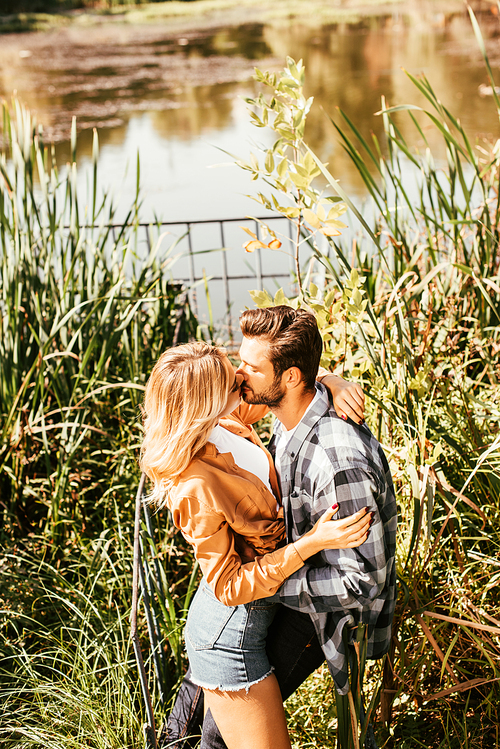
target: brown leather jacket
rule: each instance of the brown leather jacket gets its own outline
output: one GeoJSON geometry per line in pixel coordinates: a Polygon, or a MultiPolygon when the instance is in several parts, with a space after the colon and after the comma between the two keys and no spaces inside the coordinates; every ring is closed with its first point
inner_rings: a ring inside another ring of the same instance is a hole
{"type": "MultiPolygon", "coordinates": [[[[292,543],[284,547],[285,532],[278,480],[271,456],[267,453],[270,465],[270,481],[275,497],[256,475],[237,467],[230,453],[221,454],[212,443],[208,443],[181,475],[168,500],[174,523],[193,547],[204,576],[217,598],[226,605],[233,606],[273,595],[288,576],[303,566],[304,562],[292,543]],[[243,563],[235,548],[239,536],[259,554],[253,562],[243,563]]],[[[220,425],[265,449],[251,426],[268,412],[267,406],[250,406],[242,402],[237,410],[220,420],[220,425]]]]}

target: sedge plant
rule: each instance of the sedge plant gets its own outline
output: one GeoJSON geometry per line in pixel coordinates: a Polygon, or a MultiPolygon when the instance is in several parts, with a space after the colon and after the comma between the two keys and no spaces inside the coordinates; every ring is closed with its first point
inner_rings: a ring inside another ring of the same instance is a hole
{"type": "MultiPolygon", "coordinates": [[[[301,64],[289,59],[282,74],[255,73],[270,93],[250,100],[252,121],[276,135],[274,146],[241,165],[268,183],[268,192],[255,198],[293,221],[298,295],[287,299],[283,293],[252,292],[257,306],[284,304],[310,308],[316,315],[324,343],[323,364],[351,379],[359,379],[368,394],[368,423],[388,453],[401,506],[397,558],[399,593],[391,648],[383,666],[367,664],[368,712],[377,716],[377,735],[390,741],[408,740],[408,725],[419,726],[425,746],[462,747],[466,736],[474,735],[477,747],[493,746],[500,675],[500,612],[498,594],[500,487],[500,417],[498,355],[500,350],[499,153],[497,142],[486,152],[471,141],[461,125],[438,100],[428,79],[408,76],[427,104],[391,107],[382,100],[385,141],[368,143],[343,111],[332,125],[363,179],[374,206],[372,221],[359,211],[323,162],[307,147],[305,120],[311,101],[303,97],[304,72],[301,64]],[[424,118],[441,133],[448,163],[434,160],[425,137],[424,118]],[[347,206],[359,228],[350,248],[340,239],[339,206],[347,206]],[[415,141],[423,141],[424,153],[405,141],[397,124],[403,113],[415,124],[415,141]],[[298,253],[307,246],[325,281],[311,284],[311,262],[301,265],[298,253]],[[335,213],[328,213],[323,206],[333,205],[335,213]]],[[[337,701],[337,739],[340,747],[361,747],[366,736],[360,705],[359,684],[354,672],[350,704],[337,701]]],[[[267,243],[261,233],[245,248],[272,252],[275,236],[267,243]]],[[[355,669],[364,669],[362,655],[354,661],[355,669]]],[[[480,30],[471,12],[471,19],[481,45],[480,30]]]]}

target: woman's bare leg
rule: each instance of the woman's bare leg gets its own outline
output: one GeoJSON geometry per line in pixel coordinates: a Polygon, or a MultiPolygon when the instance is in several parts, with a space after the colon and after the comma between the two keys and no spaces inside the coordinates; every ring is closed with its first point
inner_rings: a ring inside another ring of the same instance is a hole
{"type": "Polygon", "coordinates": [[[210,710],[228,749],[291,749],[281,693],[274,674],[272,674],[246,690],[222,692],[217,690],[204,690],[205,708],[210,710]]]}

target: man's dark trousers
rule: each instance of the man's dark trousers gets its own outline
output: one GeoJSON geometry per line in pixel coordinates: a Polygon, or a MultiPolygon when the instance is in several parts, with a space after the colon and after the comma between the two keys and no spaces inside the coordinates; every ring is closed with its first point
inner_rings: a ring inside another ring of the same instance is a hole
{"type": "MultiPolygon", "coordinates": [[[[313,671],[323,663],[324,656],[309,615],[301,613],[281,606],[268,632],[266,649],[280,688],[284,700],[288,698],[313,671]]],[[[199,749],[227,749],[209,710],[203,723],[203,691],[189,680],[190,671],[185,677],[166,726],[159,739],[159,746],[174,749],[191,749],[197,745],[203,724],[202,740],[199,749]]]]}

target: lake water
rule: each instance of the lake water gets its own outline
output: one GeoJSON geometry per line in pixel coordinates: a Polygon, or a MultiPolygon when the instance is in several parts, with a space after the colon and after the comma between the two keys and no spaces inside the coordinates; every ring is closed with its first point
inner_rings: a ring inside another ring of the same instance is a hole
{"type": "MultiPolygon", "coordinates": [[[[311,147],[328,163],[331,171],[354,200],[363,201],[363,187],[340,145],[328,116],[338,119],[337,107],[344,110],[365,136],[382,135],[381,118],[376,116],[383,94],[389,105],[423,102],[402,68],[415,75],[425,74],[444,103],[479,140],[497,138],[499,121],[491,96],[484,95],[488,80],[467,13],[419,13],[417,9],[409,16],[394,14],[360,24],[311,28],[299,23],[275,25],[251,24],[226,28],[173,29],[168,24],[135,26],[109,22],[89,28],[72,27],[58,32],[0,36],[0,93],[8,99],[14,90],[33,109],[44,126],[47,140],[56,141],[58,161],[68,160],[71,117],[76,114],[79,128],[78,155],[80,189],[84,191],[90,165],[93,126],[99,129],[100,147],[99,171],[103,189],[113,189],[124,215],[135,191],[135,159],[140,153],[142,196],[141,220],[185,221],[262,214],[262,210],[245,195],[256,190],[246,173],[231,164],[224,150],[245,158],[253,140],[266,143],[266,133],[251,126],[244,98],[258,91],[252,76],[254,66],[279,70],[288,54],[306,64],[306,94],[316,97],[305,135],[311,147]]],[[[499,24],[493,10],[479,17],[494,69],[500,59],[499,24]]],[[[235,246],[230,272],[238,272],[248,259],[240,248],[246,237],[231,239],[235,246]]],[[[427,122],[425,131],[436,158],[445,157],[440,139],[427,122]]],[[[401,130],[408,141],[418,146],[418,134],[407,118],[401,117],[401,130]]],[[[277,267],[288,267],[287,258],[272,262],[277,267]]],[[[203,258],[209,274],[215,260],[203,258]]]]}

